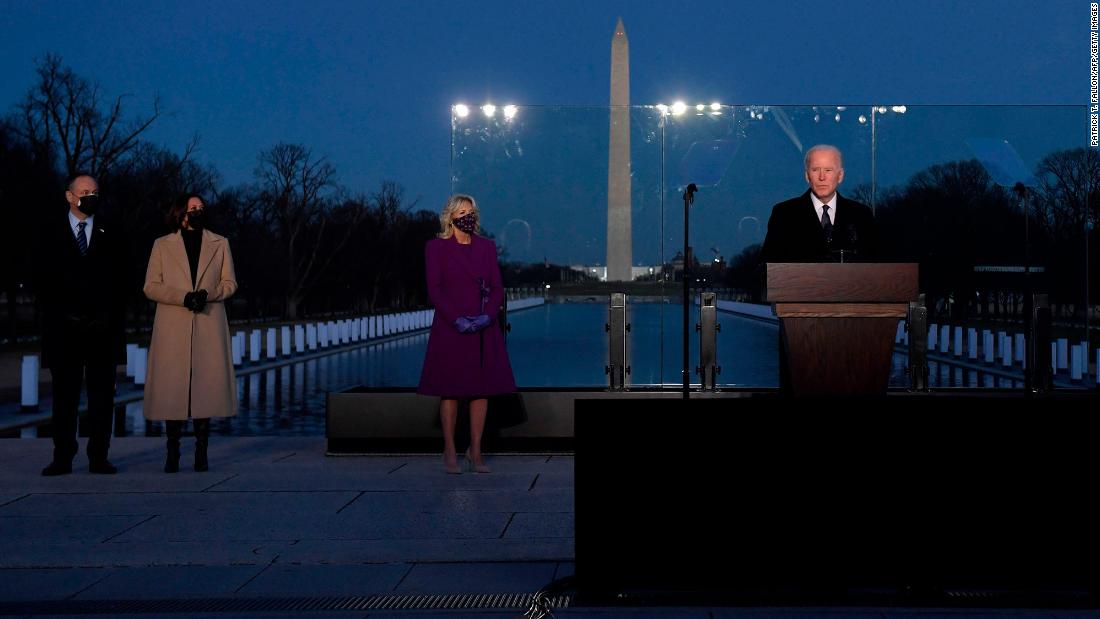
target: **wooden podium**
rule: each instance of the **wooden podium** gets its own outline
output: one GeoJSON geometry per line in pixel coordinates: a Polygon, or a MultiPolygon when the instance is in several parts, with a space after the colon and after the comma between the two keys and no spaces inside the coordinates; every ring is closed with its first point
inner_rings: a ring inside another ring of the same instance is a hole
{"type": "Polygon", "coordinates": [[[767,301],[773,304],[780,323],[780,359],[781,387],[795,395],[877,395],[886,393],[890,375],[892,352],[898,321],[907,316],[909,302],[918,298],[918,263],[768,263],[767,268],[767,301]]]}

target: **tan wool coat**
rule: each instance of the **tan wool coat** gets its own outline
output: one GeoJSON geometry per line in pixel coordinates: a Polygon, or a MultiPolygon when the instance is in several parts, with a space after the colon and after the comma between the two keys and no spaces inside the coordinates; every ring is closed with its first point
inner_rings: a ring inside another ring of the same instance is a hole
{"type": "Polygon", "coordinates": [[[149,354],[143,406],[145,417],[152,420],[187,420],[189,401],[192,418],[222,417],[235,415],[237,410],[237,393],[229,330],[223,301],[233,295],[237,288],[233,263],[227,239],[204,229],[197,271],[197,285],[192,289],[190,268],[181,234],[177,232],[158,238],[153,245],[144,286],[144,295],[157,303],[149,354]],[[201,312],[194,313],[182,305],[187,292],[199,289],[208,291],[207,304],[201,312]]]}

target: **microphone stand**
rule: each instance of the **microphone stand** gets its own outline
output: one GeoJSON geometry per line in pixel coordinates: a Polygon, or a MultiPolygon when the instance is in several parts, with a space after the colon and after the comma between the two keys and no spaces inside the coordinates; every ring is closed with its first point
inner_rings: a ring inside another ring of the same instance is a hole
{"type": "Polygon", "coordinates": [[[688,371],[689,363],[689,344],[688,315],[690,307],[689,300],[690,257],[689,252],[689,207],[694,201],[694,194],[697,190],[696,184],[690,182],[683,193],[684,207],[684,248],[683,255],[684,259],[683,278],[683,308],[682,325],[683,337],[682,342],[683,350],[682,373],[682,396],[685,400],[689,399],[690,387],[690,376],[688,371]]]}
{"type": "Polygon", "coordinates": [[[1025,395],[1030,396],[1036,392],[1035,369],[1035,331],[1034,308],[1030,273],[1031,267],[1031,255],[1029,223],[1030,215],[1029,211],[1028,188],[1021,182],[1017,182],[1013,188],[1018,200],[1019,205],[1024,218],[1025,245],[1024,249],[1023,306],[1025,328],[1024,379],[1024,385],[1025,395]]]}

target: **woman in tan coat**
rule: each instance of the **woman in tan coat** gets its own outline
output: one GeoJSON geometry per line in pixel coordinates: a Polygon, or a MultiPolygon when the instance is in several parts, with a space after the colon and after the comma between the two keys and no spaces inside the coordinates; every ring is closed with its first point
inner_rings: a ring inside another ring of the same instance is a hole
{"type": "Polygon", "coordinates": [[[179,472],[181,430],[187,419],[192,418],[196,440],[194,470],[208,471],[207,451],[211,418],[236,415],[237,394],[228,324],[223,302],[238,289],[228,239],[204,229],[204,200],[196,194],[186,194],[177,199],[168,215],[168,222],[174,232],[157,239],[153,245],[144,286],[144,294],[157,305],[149,354],[143,406],[146,419],[166,421],[167,449],[165,472],[179,472]]]}

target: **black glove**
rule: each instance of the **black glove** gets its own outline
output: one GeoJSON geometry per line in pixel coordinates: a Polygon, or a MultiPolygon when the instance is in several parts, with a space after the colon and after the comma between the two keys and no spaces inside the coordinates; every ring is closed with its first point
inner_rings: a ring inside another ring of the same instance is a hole
{"type": "Polygon", "coordinates": [[[207,303],[208,292],[203,290],[186,293],[183,303],[186,308],[196,313],[201,312],[207,303]]]}
{"type": "Polygon", "coordinates": [[[195,292],[194,305],[195,306],[193,310],[196,314],[202,311],[207,303],[208,293],[206,290],[200,290],[195,292]]]}

